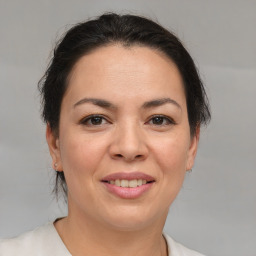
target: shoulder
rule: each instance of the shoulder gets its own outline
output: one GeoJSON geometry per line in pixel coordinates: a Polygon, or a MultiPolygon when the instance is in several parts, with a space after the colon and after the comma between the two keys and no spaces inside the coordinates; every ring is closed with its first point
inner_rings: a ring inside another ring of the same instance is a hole
{"type": "Polygon", "coordinates": [[[177,242],[169,236],[166,234],[164,234],[164,236],[167,242],[169,251],[169,256],[205,256],[193,250],[189,249],[177,242]]]}
{"type": "Polygon", "coordinates": [[[0,240],[0,256],[13,256],[15,255],[24,256],[26,255],[43,256],[47,255],[48,256],[52,255],[59,256],[59,255],[66,256],[70,256],[70,255],[64,246],[54,227],[52,223],[40,227],[32,231],[27,232],[17,237],[9,239],[4,239],[0,240]]]}

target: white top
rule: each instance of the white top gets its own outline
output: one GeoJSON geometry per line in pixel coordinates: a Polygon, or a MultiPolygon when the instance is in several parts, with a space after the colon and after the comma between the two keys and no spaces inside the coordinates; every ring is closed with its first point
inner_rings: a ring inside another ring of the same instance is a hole
{"type": "MultiPolygon", "coordinates": [[[[27,232],[15,238],[7,239],[0,239],[0,256],[31,256],[29,255],[38,256],[72,256],[64,244],[56,230],[52,222],[46,225],[38,228],[32,231],[27,232]]],[[[173,240],[172,238],[165,234],[164,233],[168,246],[169,256],[203,256],[203,255],[187,248],[173,240]]]]}

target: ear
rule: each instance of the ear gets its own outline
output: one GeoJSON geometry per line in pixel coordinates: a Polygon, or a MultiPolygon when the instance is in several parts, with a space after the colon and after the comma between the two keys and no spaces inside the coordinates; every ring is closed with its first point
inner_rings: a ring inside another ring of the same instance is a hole
{"type": "Polygon", "coordinates": [[[198,147],[199,140],[200,134],[200,126],[198,125],[196,129],[195,133],[191,139],[190,146],[188,152],[187,166],[186,169],[187,171],[191,170],[194,164],[195,159],[198,147]]]}
{"type": "Polygon", "coordinates": [[[61,159],[60,150],[59,139],[54,133],[51,128],[49,124],[47,124],[46,131],[46,138],[51,157],[52,157],[52,168],[57,171],[63,171],[61,159]]]}

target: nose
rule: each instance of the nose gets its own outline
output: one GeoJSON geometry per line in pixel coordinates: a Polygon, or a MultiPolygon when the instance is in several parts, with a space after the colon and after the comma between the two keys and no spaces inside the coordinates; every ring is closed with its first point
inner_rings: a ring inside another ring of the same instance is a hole
{"type": "Polygon", "coordinates": [[[115,133],[113,137],[113,140],[110,146],[110,154],[113,159],[117,159],[121,160],[121,159],[127,162],[131,162],[136,160],[144,160],[147,158],[148,154],[148,147],[147,147],[145,135],[143,134],[142,129],[139,125],[131,124],[129,125],[125,125],[121,127],[116,127],[115,133]]]}

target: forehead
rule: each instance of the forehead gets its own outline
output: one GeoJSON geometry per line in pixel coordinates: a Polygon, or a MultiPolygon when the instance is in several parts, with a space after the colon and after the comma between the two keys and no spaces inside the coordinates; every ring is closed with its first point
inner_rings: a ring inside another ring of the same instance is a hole
{"type": "Polygon", "coordinates": [[[66,94],[71,94],[76,98],[83,94],[88,94],[92,97],[96,94],[100,93],[104,96],[111,96],[111,94],[124,94],[128,97],[135,97],[141,95],[151,97],[154,95],[157,97],[164,97],[168,94],[184,97],[184,93],[182,79],[178,69],[174,63],[164,54],[156,50],[143,46],[139,46],[125,47],[119,44],[117,45],[112,45],[99,48],[84,56],[76,63],[70,75],[69,84],[66,94]]]}

